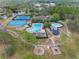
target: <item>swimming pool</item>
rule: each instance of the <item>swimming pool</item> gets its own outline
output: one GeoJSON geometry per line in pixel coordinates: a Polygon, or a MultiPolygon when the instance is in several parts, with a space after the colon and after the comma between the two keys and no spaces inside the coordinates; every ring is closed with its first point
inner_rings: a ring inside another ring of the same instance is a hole
{"type": "Polygon", "coordinates": [[[32,18],[30,16],[24,15],[18,15],[14,17],[13,20],[30,20],[32,18]]]}
{"type": "Polygon", "coordinates": [[[39,32],[41,29],[42,31],[43,25],[42,23],[34,23],[33,25],[32,23],[33,32],[39,32]]]}
{"type": "Polygon", "coordinates": [[[59,28],[63,26],[63,24],[57,23],[52,23],[51,26],[51,30],[54,35],[59,35],[60,33],[60,32],[59,28]]]}
{"type": "Polygon", "coordinates": [[[43,24],[41,23],[33,23],[31,28],[26,29],[26,31],[33,33],[34,32],[40,32],[42,30],[43,26],[43,24]]]}
{"type": "Polygon", "coordinates": [[[25,21],[20,21],[14,20],[16,21],[13,20],[9,22],[8,25],[9,26],[14,26],[18,27],[19,26],[23,26],[27,24],[25,21]]]}
{"type": "Polygon", "coordinates": [[[56,28],[62,27],[63,25],[59,23],[53,23],[52,22],[51,27],[56,28]]]}

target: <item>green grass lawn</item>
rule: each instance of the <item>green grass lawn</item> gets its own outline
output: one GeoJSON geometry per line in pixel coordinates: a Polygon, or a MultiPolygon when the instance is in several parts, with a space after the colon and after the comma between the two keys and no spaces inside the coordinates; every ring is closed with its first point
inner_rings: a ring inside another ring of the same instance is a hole
{"type": "MultiPolygon", "coordinates": [[[[76,39],[77,41],[79,37],[75,34],[73,33],[75,35],[71,35],[71,38],[67,37],[64,33],[62,33],[61,40],[64,44],[61,45],[62,56],[61,59],[63,56],[63,59],[78,59],[79,58],[78,54],[79,56],[79,48],[78,50],[79,45],[75,44],[77,43],[76,39]],[[72,40],[72,42],[67,42],[71,40],[72,40]]],[[[60,59],[60,58],[59,57],[59,59],[60,59]]]]}
{"type": "MultiPolygon", "coordinates": [[[[45,58],[50,55],[49,54],[49,53],[45,55],[41,56],[37,56],[33,54],[33,49],[35,48],[30,45],[25,43],[20,42],[19,40],[12,37],[12,36],[5,32],[0,32],[0,40],[5,40],[5,42],[6,42],[12,46],[14,49],[15,47],[15,51],[13,52],[16,52],[12,54],[17,56],[15,57],[19,57],[16,59],[47,59],[49,58],[45,58]]],[[[77,35],[73,33],[73,35],[71,35],[72,39],[72,42],[70,43],[67,41],[71,38],[69,38],[63,33],[62,32],[61,38],[61,42],[63,42],[63,45],[62,43],[61,48],[62,54],[57,56],[53,56],[53,54],[50,54],[51,55],[49,59],[75,59],[79,59],[79,39],[78,35],[77,35]]],[[[28,33],[24,31],[20,31],[20,34],[24,37],[25,41],[27,41],[34,44],[38,44],[36,43],[40,40],[36,39],[36,37],[32,34],[28,33]]],[[[0,53],[0,59],[4,59],[2,55],[0,53]]],[[[8,51],[10,52],[13,50],[8,51]]]]}
{"type": "MultiPolygon", "coordinates": [[[[15,51],[17,45],[16,44],[17,43],[16,39],[13,37],[12,36],[5,32],[0,32],[0,43],[1,45],[5,45],[6,46],[3,51],[5,51],[4,53],[0,53],[1,55],[0,56],[2,58],[4,59],[5,58],[5,55],[10,56],[12,54],[13,55],[15,51]],[[8,45],[10,45],[12,47],[12,49],[8,49],[8,50],[6,50],[6,47],[8,48],[8,45]],[[14,48],[14,51],[13,51],[14,48]],[[10,53],[8,54],[8,53],[10,53]],[[2,55],[3,54],[3,55],[2,55]],[[4,58],[3,57],[4,57],[4,58]]],[[[0,48],[1,49],[1,48],[0,48]]]]}
{"type": "Polygon", "coordinates": [[[29,33],[25,31],[17,31],[15,32],[19,33],[20,36],[27,42],[32,43],[30,44],[35,44],[39,41],[38,40],[34,34],[29,33]]]}

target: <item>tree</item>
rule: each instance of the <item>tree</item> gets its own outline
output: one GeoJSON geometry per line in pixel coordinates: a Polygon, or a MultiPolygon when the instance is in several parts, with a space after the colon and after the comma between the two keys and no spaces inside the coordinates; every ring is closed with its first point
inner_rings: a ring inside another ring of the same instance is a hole
{"type": "Polygon", "coordinates": [[[45,28],[50,28],[51,25],[50,22],[45,22],[44,25],[45,28]]]}
{"type": "Polygon", "coordinates": [[[74,19],[76,20],[69,20],[67,24],[69,29],[74,32],[79,32],[79,19],[74,19]]]}
{"type": "Polygon", "coordinates": [[[53,22],[57,22],[61,19],[59,18],[51,18],[50,21],[53,22]]]}
{"type": "Polygon", "coordinates": [[[61,18],[66,18],[70,17],[69,18],[71,17],[71,19],[74,19],[75,17],[75,15],[79,14],[79,10],[78,12],[79,8],[77,7],[70,7],[61,5],[57,5],[57,6],[49,8],[50,11],[48,12],[53,15],[55,13],[59,14],[61,18]],[[66,17],[66,16],[67,16],[68,17],[66,17]]]}

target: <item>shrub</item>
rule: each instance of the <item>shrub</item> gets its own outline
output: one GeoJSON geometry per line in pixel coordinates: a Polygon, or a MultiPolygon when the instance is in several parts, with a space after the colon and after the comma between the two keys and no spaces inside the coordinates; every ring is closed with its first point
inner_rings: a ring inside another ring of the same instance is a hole
{"type": "Polygon", "coordinates": [[[79,19],[74,19],[76,20],[69,20],[67,24],[69,29],[74,32],[79,32],[79,19]]]}
{"type": "Polygon", "coordinates": [[[53,16],[55,18],[60,18],[60,15],[58,13],[54,13],[53,16]]]}
{"type": "Polygon", "coordinates": [[[51,17],[50,22],[57,22],[61,19],[59,18],[52,18],[51,17]]]}
{"type": "Polygon", "coordinates": [[[5,47],[5,52],[7,56],[12,56],[13,55],[15,51],[15,47],[11,45],[12,46],[10,46],[6,48],[5,47]]]}
{"type": "Polygon", "coordinates": [[[61,17],[60,19],[61,21],[65,20],[65,19],[61,17]]]}
{"type": "Polygon", "coordinates": [[[0,20],[2,20],[3,19],[0,15],[0,20]]]}
{"type": "Polygon", "coordinates": [[[45,23],[44,26],[46,28],[50,28],[51,24],[49,23],[45,23]]]}
{"type": "Polygon", "coordinates": [[[42,23],[47,22],[43,19],[40,19],[39,22],[42,23]]]}

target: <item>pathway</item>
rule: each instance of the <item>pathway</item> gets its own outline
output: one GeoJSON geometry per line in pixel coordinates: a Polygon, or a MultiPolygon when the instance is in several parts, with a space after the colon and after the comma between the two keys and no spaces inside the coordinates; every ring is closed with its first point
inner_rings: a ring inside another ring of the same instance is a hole
{"type": "Polygon", "coordinates": [[[51,40],[50,47],[50,48],[54,55],[58,55],[61,54],[60,48],[57,46],[56,47],[55,39],[56,39],[50,30],[50,29],[47,28],[46,31],[48,35],[50,42],[51,40]]]}
{"type": "Polygon", "coordinates": [[[64,26],[66,30],[66,31],[67,32],[63,31],[68,37],[70,37],[70,33],[71,34],[66,23],[69,21],[64,22],[60,21],[63,25],[64,23],[64,26]]]}
{"type": "Polygon", "coordinates": [[[11,30],[7,30],[9,34],[15,38],[19,37],[19,36],[16,32],[11,30]]]}

